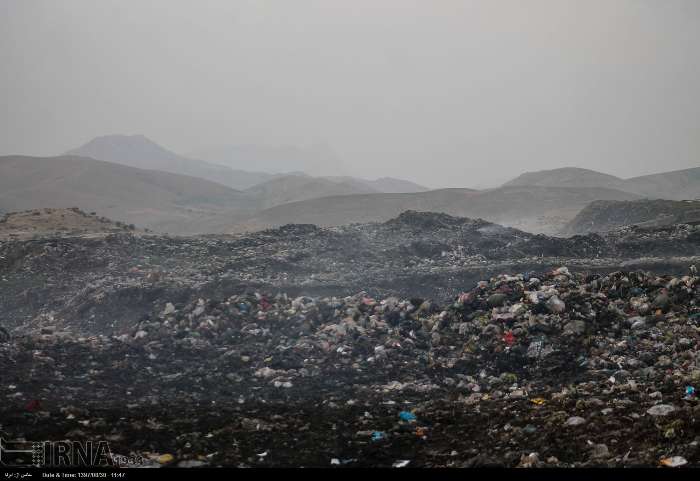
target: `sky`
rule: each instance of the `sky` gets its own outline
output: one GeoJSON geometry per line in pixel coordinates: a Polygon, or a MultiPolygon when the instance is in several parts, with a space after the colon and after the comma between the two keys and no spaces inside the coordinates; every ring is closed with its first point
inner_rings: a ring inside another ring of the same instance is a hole
{"type": "Polygon", "coordinates": [[[371,178],[386,176],[402,177],[432,187],[486,187],[496,185],[523,172],[569,166],[585,167],[623,177],[700,166],[700,2],[696,0],[418,0],[196,0],[0,0],[0,154],[57,155],[102,134],[142,134],[176,152],[189,153],[221,145],[324,146],[336,153],[348,173],[371,178]]]}

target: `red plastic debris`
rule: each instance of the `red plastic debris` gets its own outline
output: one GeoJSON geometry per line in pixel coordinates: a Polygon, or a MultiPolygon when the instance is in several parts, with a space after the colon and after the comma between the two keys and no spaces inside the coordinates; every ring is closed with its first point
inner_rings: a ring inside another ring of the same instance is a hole
{"type": "Polygon", "coordinates": [[[514,291],[513,290],[510,286],[504,284],[504,285],[499,286],[494,292],[506,294],[510,294],[514,291]]]}
{"type": "Polygon", "coordinates": [[[30,401],[25,405],[25,410],[29,412],[33,412],[37,411],[41,408],[41,404],[40,400],[35,399],[30,401]]]}
{"type": "Polygon", "coordinates": [[[503,336],[503,340],[507,345],[511,346],[515,343],[516,339],[516,338],[511,331],[509,331],[503,336]]]}
{"type": "Polygon", "coordinates": [[[470,293],[461,293],[459,297],[459,302],[463,304],[467,304],[472,302],[473,300],[473,295],[470,293]]]}

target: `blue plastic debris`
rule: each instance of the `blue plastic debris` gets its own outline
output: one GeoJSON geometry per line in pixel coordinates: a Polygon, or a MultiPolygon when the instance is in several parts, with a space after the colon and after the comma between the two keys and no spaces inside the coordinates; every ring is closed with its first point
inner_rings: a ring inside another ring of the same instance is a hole
{"type": "Polygon", "coordinates": [[[530,424],[527,424],[523,429],[524,432],[528,434],[532,434],[536,432],[537,430],[538,429],[534,426],[530,424]]]}
{"type": "Polygon", "coordinates": [[[416,416],[412,413],[407,411],[401,411],[399,414],[399,418],[404,421],[409,422],[414,421],[416,420],[416,416]]]}
{"type": "Polygon", "coordinates": [[[686,395],[686,396],[690,397],[695,396],[696,392],[695,388],[691,386],[687,386],[685,391],[686,395]]]}
{"type": "Polygon", "coordinates": [[[374,431],[373,433],[372,431],[371,437],[372,441],[379,441],[385,438],[385,433],[380,431],[374,431]]]}

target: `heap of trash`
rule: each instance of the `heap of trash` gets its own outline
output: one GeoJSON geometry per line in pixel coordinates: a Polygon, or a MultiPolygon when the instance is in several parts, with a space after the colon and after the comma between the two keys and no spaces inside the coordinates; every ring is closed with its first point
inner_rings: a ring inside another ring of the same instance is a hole
{"type": "Polygon", "coordinates": [[[362,291],[375,299],[425,297],[444,305],[478,281],[505,272],[543,272],[565,264],[571,271],[605,274],[621,269],[650,271],[659,274],[682,275],[691,264],[700,263],[700,226],[676,225],[657,229],[621,228],[603,235],[593,234],[563,238],[535,235],[478,219],[457,218],[448,215],[407,211],[389,222],[324,228],[308,225],[290,225],[266,231],[230,236],[170,237],[139,232],[81,235],[63,234],[26,240],[0,241],[0,324],[17,334],[47,326],[67,327],[91,335],[119,333],[169,302],[178,305],[213,299],[224,302],[232,295],[264,293],[275,295],[346,298],[362,291]]]}
{"type": "Polygon", "coordinates": [[[295,296],[264,289],[213,297],[158,298],[151,311],[107,334],[90,333],[43,319],[35,328],[0,343],[1,386],[0,436],[11,439],[105,439],[113,453],[139,459],[152,466],[327,466],[444,467],[499,466],[518,467],[645,466],[672,467],[700,464],[700,404],[696,390],[700,385],[700,278],[694,265],[681,275],[662,275],[638,269],[607,273],[575,272],[566,267],[491,276],[445,301],[423,297],[377,296],[365,291],[351,296],[295,296]]]}

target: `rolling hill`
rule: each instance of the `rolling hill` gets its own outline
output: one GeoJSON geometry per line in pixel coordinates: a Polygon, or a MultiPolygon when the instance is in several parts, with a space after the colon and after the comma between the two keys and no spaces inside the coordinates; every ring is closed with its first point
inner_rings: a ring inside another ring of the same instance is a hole
{"type": "Polygon", "coordinates": [[[623,179],[610,175],[587,169],[572,167],[567,167],[555,169],[524,173],[512,180],[503,184],[503,187],[528,186],[553,187],[598,187],[619,189],[623,183],[623,179]]]}
{"type": "Polygon", "coordinates": [[[274,173],[298,171],[315,176],[342,175],[346,172],[342,162],[330,147],[323,145],[304,147],[289,145],[272,146],[249,144],[239,144],[204,147],[195,151],[190,156],[212,163],[226,166],[233,169],[247,169],[250,164],[263,172],[274,173]]]}
{"type": "Polygon", "coordinates": [[[224,166],[200,160],[185,157],[166,149],[142,135],[108,135],[97,137],[80,147],[69,151],[64,155],[82,156],[143,169],[156,170],[201,178],[236,189],[245,189],[262,182],[272,179],[275,175],[259,172],[251,172],[243,170],[237,170],[224,166]]]}
{"type": "Polygon", "coordinates": [[[352,178],[332,180],[302,175],[287,175],[279,176],[243,191],[238,191],[204,179],[155,170],[149,170],[78,156],[40,157],[18,156],[0,157],[0,212],[11,212],[31,209],[76,207],[127,223],[161,232],[180,234],[211,233],[229,231],[231,226],[250,218],[257,212],[281,204],[329,196],[363,194],[375,191],[358,180],[352,178]]]}
{"type": "Polygon", "coordinates": [[[208,219],[225,212],[228,219],[245,218],[255,210],[254,199],[240,192],[207,180],[164,172],[140,169],[83,157],[71,156],[47,157],[6,156],[0,158],[0,210],[7,212],[44,208],[66,208],[75,207],[123,222],[164,232],[187,233],[207,231],[208,219]],[[194,231],[192,225],[198,226],[194,231]]]}
{"type": "Polygon", "coordinates": [[[564,187],[594,187],[609,188],[631,193],[651,199],[662,199],[679,200],[700,198],[700,168],[694,168],[635,177],[624,179],[595,171],[586,169],[568,167],[556,169],[525,173],[506,183],[503,187],[518,186],[564,187]]]}
{"type": "Polygon", "coordinates": [[[51,237],[58,234],[66,236],[77,235],[92,235],[134,232],[140,232],[131,226],[116,222],[106,218],[86,213],[77,208],[63,208],[59,209],[43,208],[6,214],[0,218],[0,240],[30,239],[44,236],[51,237]]]}
{"type": "MultiPolygon", "coordinates": [[[[84,145],[69,151],[66,155],[82,156],[143,169],[156,170],[201,178],[239,190],[249,189],[252,196],[264,195],[260,202],[261,207],[270,207],[281,203],[305,200],[328,195],[344,195],[375,192],[420,192],[428,189],[409,181],[387,177],[371,180],[346,176],[313,177],[301,171],[311,164],[322,163],[325,157],[315,150],[276,148],[263,149],[253,147],[227,148],[220,154],[224,165],[182,156],[163,147],[142,135],[108,135],[94,138],[84,145]],[[232,168],[230,165],[270,167],[271,158],[276,160],[271,165],[278,165],[277,173],[254,172],[232,168]],[[292,167],[296,171],[283,173],[292,167]]],[[[340,167],[334,170],[335,160],[326,162],[327,166],[336,172],[343,171],[340,167]]],[[[210,155],[218,158],[214,150],[210,155]]]]}
{"type": "Polygon", "coordinates": [[[360,178],[343,176],[339,177],[324,177],[327,179],[342,183],[349,183],[365,187],[375,192],[388,193],[404,193],[423,192],[429,190],[428,188],[407,180],[390,177],[384,177],[373,180],[368,180],[360,178]]]}
{"type": "Polygon", "coordinates": [[[237,232],[272,227],[290,223],[314,224],[322,226],[329,226],[363,222],[383,222],[395,217],[405,210],[412,210],[428,212],[440,212],[463,217],[480,218],[534,232],[552,233],[557,232],[587,204],[597,199],[628,200],[639,198],[633,194],[605,188],[595,188],[511,186],[483,191],[467,189],[444,189],[415,193],[389,194],[385,193],[328,197],[284,204],[261,211],[231,228],[231,232],[237,232]]]}
{"type": "Polygon", "coordinates": [[[568,224],[585,207],[593,201],[635,201],[646,197],[674,199],[697,197],[700,184],[700,168],[622,179],[586,169],[568,168],[526,173],[498,188],[479,191],[468,189],[448,189],[428,190],[412,182],[391,178],[369,180],[346,176],[312,177],[302,173],[270,175],[263,181],[244,190],[236,190],[223,185],[215,169],[222,169],[232,175],[232,169],[182,157],[161,147],[142,136],[109,136],[96,139],[80,149],[104,157],[119,158],[117,163],[78,156],[40,157],[14,156],[0,157],[0,213],[31,209],[79,207],[83,210],[156,231],[181,234],[235,232],[273,227],[291,223],[305,223],[329,226],[361,222],[381,222],[395,217],[405,210],[440,212],[452,215],[483,219],[536,233],[561,234],[572,230],[568,224]],[[216,181],[200,178],[202,165],[214,168],[209,173],[216,181]],[[164,171],[136,168],[126,163],[169,169],[164,171]],[[192,171],[195,175],[175,174],[173,170],[192,171]]]}
{"type": "Polygon", "coordinates": [[[302,175],[285,175],[262,183],[247,189],[245,193],[257,199],[257,205],[260,209],[264,209],[283,204],[311,199],[337,195],[347,195],[373,193],[378,192],[360,182],[353,181],[354,179],[344,180],[333,180],[302,175]]]}
{"type": "Polygon", "coordinates": [[[624,186],[625,190],[650,198],[678,200],[686,200],[700,199],[700,167],[694,168],[655,174],[636,177],[625,180],[624,186]]]}
{"type": "Polygon", "coordinates": [[[644,227],[657,227],[680,223],[700,223],[700,201],[680,201],[656,199],[656,200],[643,199],[634,201],[609,201],[600,200],[592,202],[579,212],[573,220],[568,223],[563,232],[569,234],[586,234],[590,232],[605,232],[624,225],[636,225],[644,227]]]}

